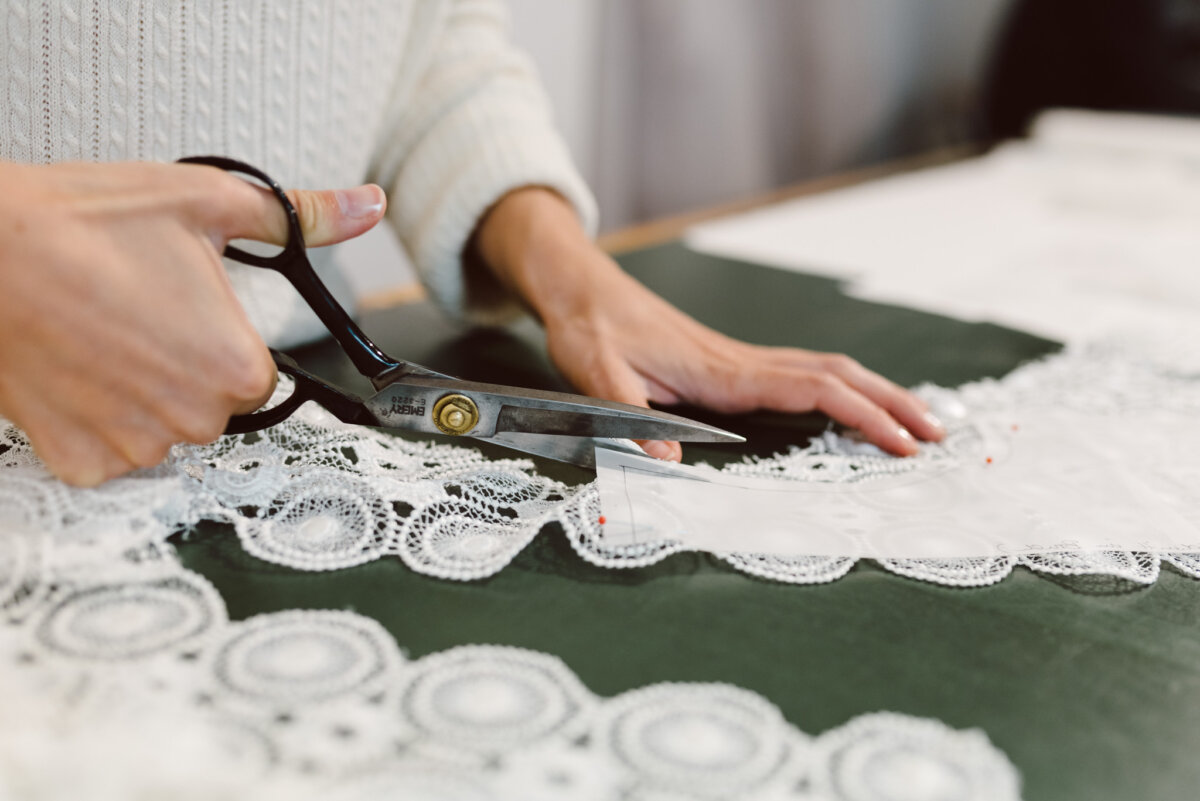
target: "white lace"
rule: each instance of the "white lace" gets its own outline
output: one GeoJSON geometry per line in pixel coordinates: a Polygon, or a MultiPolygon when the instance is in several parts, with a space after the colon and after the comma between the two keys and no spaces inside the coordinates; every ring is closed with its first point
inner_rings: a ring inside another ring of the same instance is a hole
{"type": "Polygon", "coordinates": [[[303,570],[334,570],[395,554],[419,573],[464,580],[494,575],[526,545],[572,490],[534,473],[529,461],[490,461],[466,448],[413,442],[342,424],[311,403],[286,423],[258,434],[227,436],[207,447],[177,446],[164,465],[114,480],[95,490],[75,490],[50,478],[19,429],[0,419],[0,519],[12,519],[60,531],[83,519],[115,530],[108,539],[114,548],[126,539],[158,543],[204,519],[232,524],[247,552],[265,560],[303,570]]]}
{"type": "Polygon", "coordinates": [[[170,548],[150,540],[135,548],[108,547],[113,527],[80,518],[52,532],[8,520],[0,545],[0,797],[30,801],[76,798],[82,786],[93,801],[245,798],[249,786],[257,798],[381,801],[394,798],[503,799],[928,799],[1017,799],[1019,778],[1010,763],[979,731],[955,731],[938,722],[891,714],[868,714],[814,738],[785,722],[777,708],[755,693],[721,684],[657,684],[607,699],[593,695],[559,659],[511,647],[471,645],[410,660],[376,621],[345,610],[283,611],[232,623],[220,596],[204,578],[181,567],[170,548]]]}
{"type": "MultiPolygon", "coordinates": [[[[598,495],[594,485],[571,488],[536,474],[527,460],[490,461],[466,448],[413,442],[341,423],[310,403],[288,421],[259,435],[228,436],[209,446],[178,446],[165,464],[86,491],[72,489],[50,478],[17,428],[0,420],[0,517],[55,531],[77,531],[79,521],[90,521],[86,541],[114,551],[149,545],[161,548],[170,535],[207,519],[232,524],[247,552],[265,560],[303,570],[339,569],[394,554],[419,573],[466,581],[498,573],[549,521],[559,521],[576,551],[588,562],[610,568],[637,568],[687,548],[669,540],[630,547],[610,547],[602,543],[598,495]]],[[[830,433],[788,453],[726,466],[725,471],[789,481],[856,482],[895,472],[939,469],[971,452],[973,428],[960,418],[965,408],[985,413],[1049,403],[1111,417],[1114,426],[1138,431],[1139,445],[1112,456],[1153,481],[1162,503],[1195,521],[1200,515],[1200,456],[1172,441],[1169,415],[1200,415],[1200,368],[1194,355],[1169,342],[1133,345],[1116,342],[1071,350],[1021,368],[1001,380],[974,383],[953,391],[929,386],[922,390],[951,426],[945,444],[924,447],[919,457],[898,460],[858,441],[830,433]]],[[[954,586],[980,586],[1000,581],[1017,566],[1063,575],[1100,574],[1144,584],[1156,581],[1163,560],[1189,576],[1200,577],[1200,554],[1108,551],[1082,553],[1064,546],[1062,551],[967,559],[887,559],[879,563],[894,573],[954,586]]],[[[812,583],[834,581],[852,568],[855,560],[847,557],[782,557],[723,551],[716,555],[740,571],[783,582],[812,583]]],[[[18,606],[37,597],[27,589],[10,602],[18,606]]],[[[31,554],[20,557],[33,564],[40,557],[31,554]]]]}
{"type": "MultiPolygon", "coordinates": [[[[78,777],[55,770],[67,752],[95,789],[92,798],[238,798],[249,780],[294,798],[373,799],[387,797],[504,798],[1016,798],[1017,774],[980,732],[955,732],[936,722],[880,713],[811,738],[783,721],[777,709],[755,693],[725,685],[654,685],[606,699],[593,695],[553,656],[504,647],[467,646],[409,661],[378,623],[346,611],[287,611],[231,623],[212,585],[179,565],[167,537],[204,519],[230,523],[247,551],[267,560],[305,570],[336,569],[395,554],[416,571],[458,580],[488,576],[503,568],[549,520],[559,521],[579,555],[596,564],[625,569],[653,563],[682,548],[672,541],[617,549],[602,546],[594,486],[572,489],[537,475],[528,461],[491,462],[466,449],[406,441],[339,423],[314,406],[261,436],[227,437],[209,447],[178,447],[165,464],[84,492],[51,479],[17,428],[0,426],[0,687],[12,689],[0,703],[0,798],[66,798],[78,777]],[[154,746],[169,735],[174,757],[163,760],[154,746]]],[[[1022,368],[1002,380],[924,392],[946,417],[957,409],[999,410],[1048,401],[1113,417],[1114,424],[1153,418],[1139,447],[1119,456],[1161,486],[1161,501],[1195,516],[1200,508],[1200,461],[1194,451],[1173,452],[1156,416],[1200,414],[1200,371],[1167,350],[1114,344],[1072,350],[1022,368]]],[[[1018,565],[1057,574],[1101,574],[1117,581],[1153,582],[1164,560],[1189,576],[1200,577],[1200,553],[1062,552],[967,560],[891,560],[881,563],[892,572],[945,584],[971,586],[997,582],[1018,565]]],[[[946,443],[900,461],[852,439],[828,434],[786,454],[727,466],[725,470],[792,481],[860,482],[882,473],[936,469],[970,451],[971,426],[954,423],[946,443]]],[[[716,555],[743,572],[785,582],[832,582],[853,567],[853,559],[829,557],[783,558],[729,552],[716,555]]]]}
{"type": "MultiPolygon", "coordinates": [[[[606,699],[593,695],[553,656],[498,646],[467,646],[409,661],[377,622],[346,611],[286,611],[231,623],[213,586],[180,566],[167,537],[204,519],[231,523],[247,552],[306,571],[340,568],[392,554],[419,572],[463,580],[494,574],[550,520],[558,520],[581,557],[599,565],[628,568],[656,562],[681,548],[671,541],[612,550],[601,545],[595,487],[572,489],[535,474],[527,461],[490,462],[470,450],[407,441],[340,424],[311,406],[263,436],[227,437],[209,447],[178,447],[166,464],[84,492],[52,480],[13,425],[0,425],[0,683],[7,691],[0,720],[0,798],[68,798],[83,775],[96,799],[239,798],[252,781],[264,797],[359,799],[402,797],[477,798],[763,798],[768,799],[1017,798],[1017,773],[981,732],[956,732],[939,723],[883,713],[863,716],[814,738],[785,723],[775,706],[751,692],[726,685],[654,685],[606,699]],[[66,759],[80,769],[69,776],[55,768],[66,759]],[[156,746],[167,736],[174,745],[169,759],[156,746]]],[[[1027,366],[1002,380],[924,392],[944,414],[960,409],[997,410],[1048,400],[1120,420],[1200,413],[1200,378],[1187,362],[1162,350],[1110,345],[1073,350],[1027,366]]],[[[965,587],[998,581],[1018,565],[1058,574],[1095,574],[1142,583],[1155,581],[1162,561],[1200,578],[1200,553],[1065,552],[986,559],[884,561],[891,572],[965,587]]],[[[830,434],[783,455],[727,466],[725,470],[792,481],[860,482],[883,473],[937,468],[971,450],[971,426],[954,424],[946,442],[913,459],[895,460],[860,442],[830,434]]],[[[1194,515],[1200,507],[1200,468],[1195,451],[1172,452],[1156,418],[1142,441],[1119,457],[1160,484],[1162,502],[1194,515]]],[[[721,552],[720,558],[747,573],[786,582],[832,582],[854,565],[843,557],[788,558],[721,552]]]]}

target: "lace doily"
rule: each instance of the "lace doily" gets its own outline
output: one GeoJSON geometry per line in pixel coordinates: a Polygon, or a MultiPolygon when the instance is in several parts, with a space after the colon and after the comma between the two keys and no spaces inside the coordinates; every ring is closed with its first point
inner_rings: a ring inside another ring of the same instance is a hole
{"type": "MultiPolygon", "coordinates": [[[[115,551],[147,546],[162,548],[168,536],[208,519],[231,524],[248,554],[301,570],[338,569],[393,555],[418,572],[465,581],[498,573],[550,520],[560,523],[575,550],[588,562],[610,568],[635,568],[653,563],[686,548],[669,540],[614,548],[602,542],[596,486],[573,488],[538,475],[528,460],[488,461],[471,449],[410,441],[339,422],[311,403],[282,425],[261,433],[226,437],[209,446],[178,446],[164,464],[83,492],[50,479],[18,429],[0,420],[0,516],[53,531],[75,530],[78,520],[91,523],[85,540],[115,551]]],[[[1114,428],[1136,426],[1139,445],[1111,455],[1156,486],[1161,502],[1193,520],[1200,520],[1200,453],[1172,437],[1170,415],[1200,415],[1200,363],[1180,345],[1112,344],[1073,349],[1024,367],[1001,380],[979,382],[954,390],[926,386],[923,391],[951,427],[945,444],[925,446],[918,457],[897,460],[864,443],[829,433],[787,453],[723,467],[727,471],[788,481],[855,483],[899,472],[943,469],[969,449],[972,431],[964,411],[999,411],[1046,403],[1112,417],[1114,428]]],[[[1082,553],[1065,550],[968,559],[885,559],[878,564],[900,575],[956,586],[981,586],[999,581],[1017,566],[1063,575],[1103,574],[1142,584],[1155,582],[1163,560],[1189,576],[1200,577],[1200,554],[1109,551],[1082,553]]],[[[737,570],[785,583],[831,582],[850,570],[856,560],[845,557],[777,557],[730,551],[715,554],[737,570]]],[[[38,554],[8,556],[36,572],[38,554]]],[[[38,595],[31,587],[9,602],[18,608],[38,595]]]]}
{"type": "Polygon", "coordinates": [[[1017,771],[980,731],[955,731],[935,721],[883,713],[864,715],[814,738],[784,721],[778,709],[754,692],[723,684],[657,684],[605,699],[592,694],[557,657],[510,647],[471,645],[410,660],[375,620],[341,610],[289,610],[231,622],[219,594],[204,578],[181,567],[168,547],[113,550],[87,520],[78,519],[53,532],[8,522],[0,543],[0,797],[27,801],[76,798],[82,786],[92,801],[245,798],[249,787],[257,798],[375,801],[398,798],[493,799],[846,799],[1017,799],[1017,771]]]}

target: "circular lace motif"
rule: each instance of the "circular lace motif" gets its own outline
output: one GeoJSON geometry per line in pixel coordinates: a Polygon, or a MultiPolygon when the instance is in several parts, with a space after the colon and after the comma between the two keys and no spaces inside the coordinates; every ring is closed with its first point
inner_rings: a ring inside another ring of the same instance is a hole
{"type": "Polygon", "coordinates": [[[349,482],[343,474],[322,481],[322,468],[313,468],[314,477],[295,482],[283,489],[280,508],[243,540],[246,550],[266,560],[311,570],[340,568],[375,560],[383,554],[390,532],[394,530],[394,511],[368,486],[360,482],[349,482]]]}
{"type": "Polygon", "coordinates": [[[256,701],[282,703],[316,703],[352,693],[372,691],[400,660],[393,640],[375,621],[352,613],[330,610],[317,611],[293,610],[285,612],[258,616],[230,628],[229,637],[216,648],[212,668],[214,676],[222,687],[256,701]]]}
{"type": "Polygon", "coordinates": [[[658,789],[704,796],[731,797],[760,786],[780,773],[789,756],[788,729],[778,710],[759,695],[728,685],[659,684],[623,694],[606,704],[596,738],[610,744],[615,755],[643,782],[658,789]]]}
{"type": "Polygon", "coordinates": [[[401,558],[418,572],[456,579],[471,579],[492,575],[509,562],[540,529],[524,521],[516,521],[481,503],[470,501],[449,500],[432,503],[413,512],[406,521],[405,531],[401,539],[401,558]]]}
{"type": "Polygon", "coordinates": [[[815,747],[819,756],[814,774],[815,783],[830,796],[848,801],[1014,801],[1019,797],[1015,771],[1005,757],[994,748],[981,733],[955,731],[935,722],[886,713],[879,713],[861,717],[819,738],[815,747]]]}
{"type": "Polygon", "coordinates": [[[177,649],[203,635],[223,619],[224,607],[212,586],[197,576],[188,574],[154,580],[94,586],[76,590],[52,606],[37,627],[37,638],[48,650],[72,657],[102,660],[134,660],[177,649]]]}
{"type": "Polygon", "coordinates": [[[401,690],[401,712],[419,730],[454,747],[490,751],[502,751],[532,743],[565,729],[576,719],[589,697],[577,678],[556,658],[520,649],[491,646],[465,646],[417,660],[407,682],[401,690]]]}
{"type": "Polygon", "coordinates": [[[204,465],[202,475],[203,486],[223,505],[235,508],[250,506],[266,506],[278,497],[286,482],[288,471],[278,461],[277,450],[263,441],[253,445],[236,448],[223,458],[220,468],[204,465]]]}

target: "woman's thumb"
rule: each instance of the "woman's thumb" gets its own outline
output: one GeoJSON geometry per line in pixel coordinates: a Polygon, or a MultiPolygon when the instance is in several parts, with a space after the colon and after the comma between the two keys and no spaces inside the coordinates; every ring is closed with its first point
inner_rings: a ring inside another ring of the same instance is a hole
{"type": "MultiPolygon", "coordinates": [[[[335,244],[358,236],[370,229],[382,219],[386,206],[386,196],[381,188],[372,183],[348,189],[328,190],[290,190],[286,194],[296,210],[306,246],[313,247],[335,244]]],[[[241,238],[283,245],[288,239],[287,219],[281,204],[270,190],[244,183],[253,193],[244,195],[246,203],[240,206],[241,213],[232,216],[223,233],[227,238],[241,238]]]]}
{"type": "Polygon", "coordinates": [[[315,191],[311,190],[292,190],[287,193],[298,214],[306,245],[312,247],[334,244],[360,235],[371,228],[382,219],[386,206],[386,197],[380,186],[368,184],[349,189],[315,191]]]}

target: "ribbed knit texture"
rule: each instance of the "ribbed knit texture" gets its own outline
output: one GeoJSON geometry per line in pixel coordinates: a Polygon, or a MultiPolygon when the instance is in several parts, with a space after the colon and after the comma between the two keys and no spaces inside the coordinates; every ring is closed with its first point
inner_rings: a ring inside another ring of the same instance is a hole
{"type": "MultiPolygon", "coordinates": [[[[289,187],[338,188],[374,180],[389,190],[390,219],[434,297],[451,312],[493,321],[509,308],[507,299],[485,275],[464,280],[461,253],[479,217],[508,190],[531,184],[550,186],[572,202],[589,231],[595,228],[595,205],[552,125],[547,104],[530,63],[507,43],[505,9],[491,0],[0,0],[0,159],[41,164],[63,161],[171,160],[188,154],[223,154],[257,165],[289,187]]],[[[256,326],[270,343],[284,347],[320,334],[320,326],[281,278],[265,271],[230,264],[231,279],[256,326]]],[[[345,282],[334,274],[329,249],[310,252],[326,280],[345,301],[345,282]]]]}

